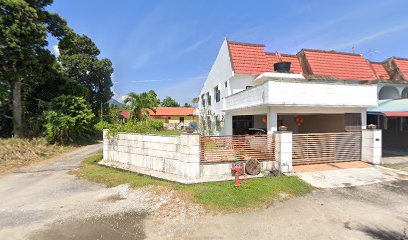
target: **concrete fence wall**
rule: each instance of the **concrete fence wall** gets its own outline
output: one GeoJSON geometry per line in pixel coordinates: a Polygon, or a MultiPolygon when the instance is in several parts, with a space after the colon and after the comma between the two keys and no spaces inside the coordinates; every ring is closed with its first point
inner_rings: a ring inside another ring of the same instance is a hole
{"type": "MultiPolygon", "coordinates": [[[[200,162],[200,136],[195,134],[183,134],[179,136],[163,136],[127,133],[120,133],[116,136],[108,136],[105,129],[104,134],[103,159],[100,164],[168,180],[184,183],[193,183],[228,180],[233,179],[231,171],[232,163],[224,162],[200,162]]],[[[292,173],[292,132],[275,132],[275,160],[265,161],[261,161],[261,168],[263,173],[274,170],[279,170],[284,173],[292,173]]],[[[377,130],[367,129],[362,131],[361,160],[374,164],[381,164],[381,130],[377,130]]],[[[264,176],[261,174],[254,177],[264,176]]]]}
{"type": "Polygon", "coordinates": [[[183,134],[179,136],[163,136],[127,133],[120,133],[116,136],[108,136],[106,130],[104,133],[103,160],[101,164],[120,168],[169,180],[180,181],[191,179],[196,179],[200,177],[199,135],[189,134],[183,134]]]}

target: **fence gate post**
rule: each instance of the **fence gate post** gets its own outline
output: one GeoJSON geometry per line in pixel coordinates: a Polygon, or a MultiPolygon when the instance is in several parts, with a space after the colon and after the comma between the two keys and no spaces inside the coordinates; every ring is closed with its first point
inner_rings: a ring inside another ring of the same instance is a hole
{"type": "Polygon", "coordinates": [[[278,164],[278,167],[282,173],[288,173],[292,172],[292,132],[288,131],[279,131],[274,133],[275,137],[275,157],[278,164]]]}
{"type": "Polygon", "coordinates": [[[376,165],[381,164],[382,150],[382,134],[381,129],[363,129],[362,132],[361,158],[362,161],[371,163],[376,165]]]}

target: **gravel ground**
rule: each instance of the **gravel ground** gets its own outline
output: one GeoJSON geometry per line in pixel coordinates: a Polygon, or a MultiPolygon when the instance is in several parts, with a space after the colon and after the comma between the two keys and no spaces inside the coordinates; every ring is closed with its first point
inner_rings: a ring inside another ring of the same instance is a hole
{"type": "Polygon", "coordinates": [[[330,189],[318,189],[307,196],[283,202],[278,202],[271,207],[250,212],[221,215],[206,213],[201,206],[181,199],[172,191],[148,187],[132,191],[126,184],[113,188],[106,188],[100,185],[77,179],[72,173],[81,161],[91,154],[101,150],[101,145],[92,145],[63,156],[41,166],[0,177],[0,239],[144,239],[348,239],[391,239],[408,240],[408,181],[399,181],[379,183],[365,186],[330,189]]]}
{"type": "Polygon", "coordinates": [[[145,217],[167,219],[166,224],[170,229],[174,224],[183,223],[195,218],[204,212],[200,206],[178,199],[174,192],[164,190],[158,191],[149,187],[139,189],[135,191],[124,185],[113,188],[105,188],[104,186],[77,179],[72,173],[82,160],[94,153],[101,150],[102,145],[92,145],[75,151],[44,165],[34,168],[13,173],[0,178],[0,239],[142,239],[146,236],[143,229],[145,217]]]}

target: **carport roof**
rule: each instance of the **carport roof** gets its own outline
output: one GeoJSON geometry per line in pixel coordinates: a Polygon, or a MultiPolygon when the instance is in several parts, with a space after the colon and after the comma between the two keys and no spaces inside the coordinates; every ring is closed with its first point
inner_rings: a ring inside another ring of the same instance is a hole
{"type": "Polygon", "coordinates": [[[368,108],[368,113],[373,113],[371,114],[380,113],[389,117],[408,117],[408,98],[403,98],[405,99],[395,99],[379,100],[378,107],[368,108]]]}

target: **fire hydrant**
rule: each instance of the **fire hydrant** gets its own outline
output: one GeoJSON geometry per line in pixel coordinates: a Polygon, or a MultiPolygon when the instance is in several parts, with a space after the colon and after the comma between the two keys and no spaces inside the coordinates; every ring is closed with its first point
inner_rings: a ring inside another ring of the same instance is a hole
{"type": "Polygon", "coordinates": [[[235,182],[234,186],[237,187],[241,186],[240,185],[239,179],[239,175],[240,171],[244,168],[241,166],[235,166],[231,168],[233,172],[234,170],[235,172],[235,182]]]}

